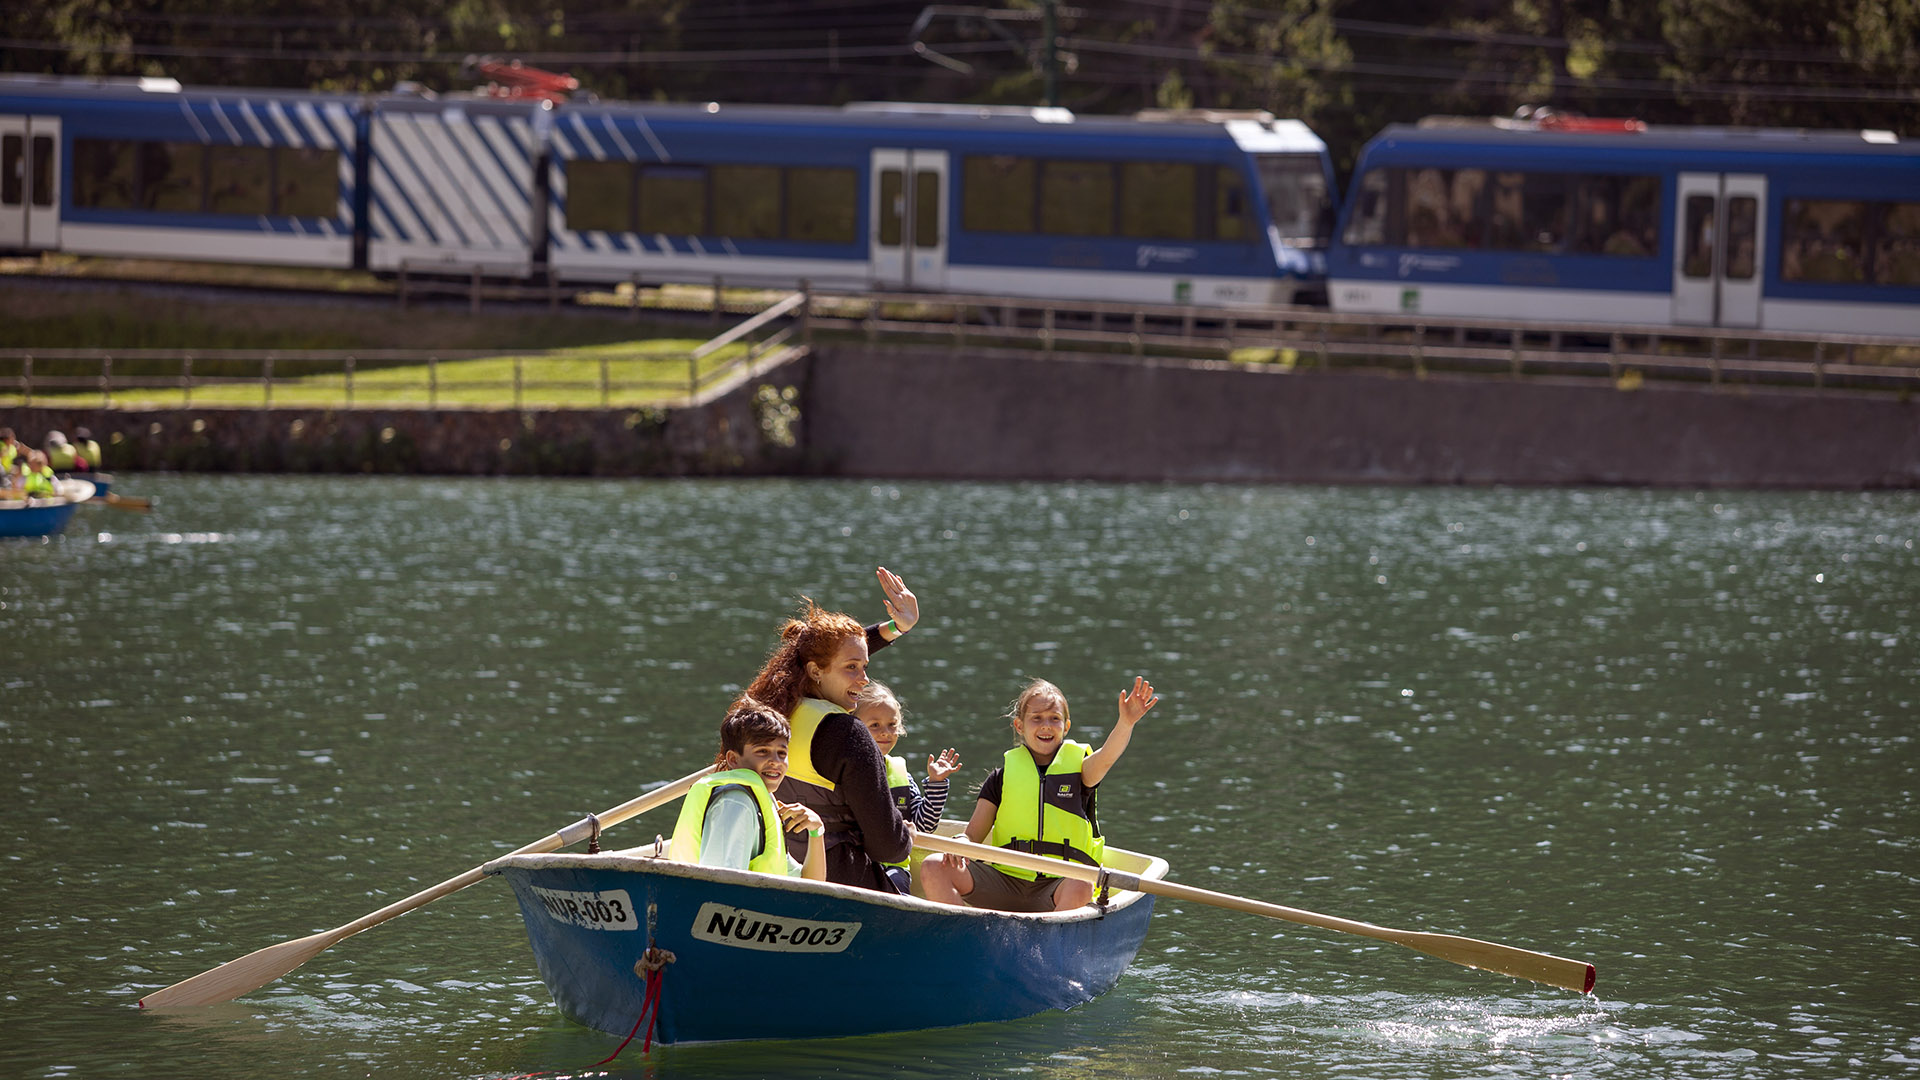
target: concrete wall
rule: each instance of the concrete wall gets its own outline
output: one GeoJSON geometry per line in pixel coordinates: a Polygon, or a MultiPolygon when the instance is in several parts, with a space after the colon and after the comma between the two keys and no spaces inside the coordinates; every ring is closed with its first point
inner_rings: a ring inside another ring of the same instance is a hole
{"type": "Polygon", "coordinates": [[[1920,404],[1886,395],[1654,384],[1622,391],[1605,381],[1292,373],[1209,364],[1148,364],[1087,358],[1036,362],[1029,356],[888,352],[836,348],[817,357],[803,394],[809,458],[814,472],[861,476],[1339,483],[1598,484],[1836,488],[1920,488],[1920,404]]]}
{"type": "Polygon", "coordinates": [[[133,470],[644,476],[805,474],[856,477],[1340,483],[1605,484],[1859,489],[1920,487],[1920,404],[1885,395],[1660,385],[1622,391],[1603,381],[1293,373],[1206,363],[1162,364],[1086,359],[1035,360],[1031,354],[917,352],[834,346],[694,409],[528,411],[2,409],[0,421],[36,445],[48,430],[89,426],[107,449],[110,468],[133,470]]]}

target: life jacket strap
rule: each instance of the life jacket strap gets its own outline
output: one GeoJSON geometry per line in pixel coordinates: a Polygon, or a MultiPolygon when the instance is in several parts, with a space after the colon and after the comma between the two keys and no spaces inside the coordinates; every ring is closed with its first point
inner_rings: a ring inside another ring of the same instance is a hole
{"type": "Polygon", "coordinates": [[[1101,865],[1092,856],[1069,844],[1060,842],[1025,840],[1015,839],[1003,845],[1006,849],[1029,854],[1051,857],[1095,867],[1101,865]]]}

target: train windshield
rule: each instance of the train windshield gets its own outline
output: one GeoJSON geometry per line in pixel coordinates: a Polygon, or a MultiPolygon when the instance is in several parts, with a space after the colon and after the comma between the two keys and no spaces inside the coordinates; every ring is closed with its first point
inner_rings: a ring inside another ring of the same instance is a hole
{"type": "Polygon", "coordinates": [[[1321,249],[1329,245],[1334,215],[1330,191],[1321,157],[1316,154],[1268,154],[1255,156],[1255,160],[1270,217],[1282,241],[1293,247],[1321,249]]]}

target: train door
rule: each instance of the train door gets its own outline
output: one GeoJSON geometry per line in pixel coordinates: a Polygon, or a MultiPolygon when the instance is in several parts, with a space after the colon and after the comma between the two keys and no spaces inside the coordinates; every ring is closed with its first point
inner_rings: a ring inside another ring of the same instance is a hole
{"type": "Polygon", "coordinates": [[[875,149],[872,156],[870,214],[871,225],[870,254],[873,278],[878,286],[937,290],[945,287],[947,254],[948,154],[944,151],[896,149],[875,149]]]}
{"type": "Polygon", "coordinates": [[[1679,175],[1675,225],[1673,321],[1678,324],[1735,327],[1759,327],[1763,275],[1765,176],[1738,174],[1684,173],[1679,175]]]}
{"type": "Polygon", "coordinates": [[[0,248],[57,249],[59,244],[60,120],[54,117],[0,116],[0,248]]]}

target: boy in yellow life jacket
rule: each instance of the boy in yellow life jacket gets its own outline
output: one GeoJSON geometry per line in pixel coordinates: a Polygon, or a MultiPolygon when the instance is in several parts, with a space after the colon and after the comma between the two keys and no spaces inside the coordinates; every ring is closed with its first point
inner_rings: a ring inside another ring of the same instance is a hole
{"type": "Polygon", "coordinates": [[[818,813],[799,805],[778,803],[771,796],[785,778],[790,730],[788,722],[775,711],[747,696],[734,703],[721,725],[721,750],[716,763],[721,769],[697,782],[685,796],[668,853],[676,861],[826,880],[824,829],[818,813]],[[805,863],[794,861],[788,854],[783,832],[803,830],[808,834],[805,863]]]}
{"type": "MultiPolygon", "coordinates": [[[[904,819],[920,832],[934,832],[940,824],[949,795],[950,777],[960,766],[958,751],[952,748],[927,758],[927,782],[924,789],[914,782],[904,758],[892,753],[905,731],[903,706],[888,686],[871,679],[860,691],[852,716],[865,726],[883,756],[890,796],[904,819]]],[[[910,860],[904,859],[896,863],[880,862],[883,872],[892,880],[897,891],[904,896],[910,893],[910,860]]]]}
{"type": "MultiPolygon", "coordinates": [[[[967,840],[1098,867],[1105,847],[1095,817],[1095,790],[1130,743],[1133,727],[1159,701],[1148,680],[1137,676],[1131,689],[1119,695],[1117,724],[1099,749],[1065,738],[1071,724],[1067,702],[1058,687],[1036,678],[1014,702],[1009,720],[1021,743],[1007,752],[1002,768],[989,775],[966,831],[967,840]]],[[[1067,911],[1091,901],[1093,884],[939,853],[922,862],[920,880],[928,900],[1008,911],[1067,911]]]]}

